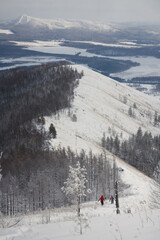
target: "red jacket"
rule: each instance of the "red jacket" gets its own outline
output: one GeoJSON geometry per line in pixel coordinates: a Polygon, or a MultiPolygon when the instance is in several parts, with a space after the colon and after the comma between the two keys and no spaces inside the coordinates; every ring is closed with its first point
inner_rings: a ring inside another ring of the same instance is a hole
{"type": "Polygon", "coordinates": [[[98,201],[104,202],[103,201],[105,200],[103,196],[103,194],[98,201]]]}

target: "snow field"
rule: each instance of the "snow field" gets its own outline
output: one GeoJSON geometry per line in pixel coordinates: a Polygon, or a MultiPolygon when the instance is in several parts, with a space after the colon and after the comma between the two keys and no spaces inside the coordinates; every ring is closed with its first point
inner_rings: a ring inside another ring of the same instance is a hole
{"type": "Polygon", "coordinates": [[[138,208],[136,213],[125,213],[124,214],[122,210],[120,215],[115,215],[115,206],[106,201],[103,207],[98,202],[94,202],[86,203],[82,205],[82,213],[86,215],[89,223],[89,227],[83,230],[83,234],[80,236],[78,227],[75,222],[75,212],[73,207],[67,209],[63,208],[58,210],[54,210],[50,212],[51,218],[51,222],[48,224],[42,224],[42,216],[38,214],[27,216],[25,216],[20,224],[15,227],[7,229],[1,229],[0,234],[0,240],[22,240],[20,239],[28,240],[45,240],[43,239],[52,240],[71,240],[75,239],[94,240],[101,239],[116,240],[114,239],[121,240],[135,239],[144,240],[152,240],[150,239],[158,240],[160,235],[160,210],[139,211],[138,208]]]}

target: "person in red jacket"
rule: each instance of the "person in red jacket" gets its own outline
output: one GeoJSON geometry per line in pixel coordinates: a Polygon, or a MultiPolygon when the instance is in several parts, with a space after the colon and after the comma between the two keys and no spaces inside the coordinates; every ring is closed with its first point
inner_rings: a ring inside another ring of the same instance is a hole
{"type": "Polygon", "coordinates": [[[101,202],[102,207],[104,203],[104,199],[105,201],[103,194],[99,199],[98,201],[102,201],[101,202]]]}

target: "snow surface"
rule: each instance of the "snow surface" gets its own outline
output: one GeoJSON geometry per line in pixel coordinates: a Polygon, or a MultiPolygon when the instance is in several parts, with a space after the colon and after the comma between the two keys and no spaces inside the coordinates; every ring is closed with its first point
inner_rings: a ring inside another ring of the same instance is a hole
{"type": "Polygon", "coordinates": [[[32,47],[56,47],[61,45],[59,44],[61,44],[65,41],[60,40],[62,41],[58,40],[60,41],[56,40],[58,41],[54,40],[50,41],[42,41],[37,40],[30,42],[22,41],[18,42],[20,41],[9,41],[13,43],[14,43],[19,46],[32,47]]]}
{"type": "Polygon", "coordinates": [[[133,62],[136,62],[140,64],[139,66],[132,67],[129,69],[125,71],[117,73],[110,74],[111,77],[118,77],[126,80],[126,81],[136,77],[147,77],[156,76],[160,76],[160,60],[159,58],[151,57],[145,57],[139,56],[137,57],[132,56],[128,57],[109,57],[113,59],[125,60],[129,60],[133,62]]]}
{"type": "Polygon", "coordinates": [[[11,41],[14,43],[19,46],[23,46],[27,48],[28,50],[41,52],[45,53],[56,54],[61,54],[74,55],[79,54],[80,56],[89,57],[101,57],[105,58],[105,56],[87,52],[87,49],[83,49],[71,47],[62,46],[60,45],[64,42],[62,41],[57,41],[51,40],[53,41],[39,41],[27,42],[11,41]]]}
{"type": "Polygon", "coordinates": [[[82,205],[82,212],[88,219],[89,227],[83,230],[83,234],[80,236],[78,227],[75,222],[75,212],[73,208],[64,208],[51,211],[50,214],[51,222],[48,224],[42,224],[45,213],[47,217],[47,213],[43,212],[38,214],[25,216],[22,220],[16,227],[8,228],[1,229],[0,234],[0,239],[3,240],[59,240],[80,240],[78,239],[89,240],[105,239],[112,240],[149,240],[153,239],[155,240],[159,240],[160,234],[160,210],[137,211],[136,213],[127,213],[122,210],[120,215],[115,215],[115,206],[106,201],[103,207],[97,202],[93,202],[87,203],[82,205]]]}
{"type": "Polygon", "coordinates": [[[156,90],[155,85],[147,84],[132,84],[125,82],[127,83],[123,83],[124,85],[127,84],[126,85],[134,88],[146,94],[154,96],[154,98],[156,98],[160,100],[160,92],[156,90]]]}
{"type": "Polygon", "coordinates": [[[13,34],[13,32],[7,29],[0,29],[0,34],[8,34],[6,35],[10,34],[13,34]]]}
{"type": "Polygon", "coordinates": [[[139,45],[135,43],[129,42],[120,42],[120,44],[103,43],[99,42],[89,41],[71,41],[73,42],[82,43],[86,43],[94,45],[105,46],[110,47],[114,47],[129,48],[139,48],[143,45],[139,45]]]}

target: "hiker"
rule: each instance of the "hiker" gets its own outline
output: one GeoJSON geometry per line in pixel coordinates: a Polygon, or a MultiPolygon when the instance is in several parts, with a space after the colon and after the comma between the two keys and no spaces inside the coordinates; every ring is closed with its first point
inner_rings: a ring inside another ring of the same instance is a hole
{"type": "Polygon", "coordinates": [[[101,202],[102,207],[104,204],[104,199],[105,201],[103,194],[99,199],[98,201],[102,201],[101,202]]]}
{"type": "Polygon", "coordinates": [[[114,202],[114,198],[111,194],[109,201],[110,199],[111,204],[115,203],[114,202]]]}

